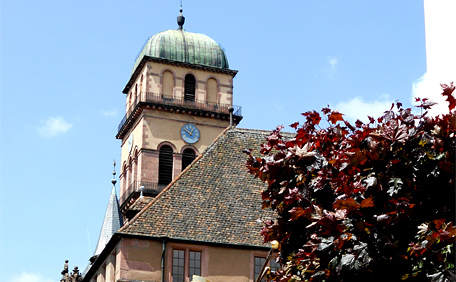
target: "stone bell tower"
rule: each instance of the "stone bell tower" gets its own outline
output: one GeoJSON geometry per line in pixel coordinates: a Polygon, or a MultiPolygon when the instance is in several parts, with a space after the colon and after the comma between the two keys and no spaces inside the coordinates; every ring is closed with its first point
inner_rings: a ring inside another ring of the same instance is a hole
{"type": "Polygon", "coordinates": [[[181,9],[178,19],[178,29],[160,32],[149,38],[137,58],[129,79],[123,91],[126,96],[126,114],[119,125],[116,138],[122,140],[120,186],[120,203],[123,216],[127,221],[137,213],[134,204],[142,191],[143,196],[155,196],[161,191],[187,166],[210,145],[221,132],[230,125],[230,115],[234,125],[238,124],[242,118],[240,106],[233,106],[233,79],[238,71],[230,69],[225,52],[214,40],[203,34],[186,32],[183,28],[184,20],[181,9]]]}

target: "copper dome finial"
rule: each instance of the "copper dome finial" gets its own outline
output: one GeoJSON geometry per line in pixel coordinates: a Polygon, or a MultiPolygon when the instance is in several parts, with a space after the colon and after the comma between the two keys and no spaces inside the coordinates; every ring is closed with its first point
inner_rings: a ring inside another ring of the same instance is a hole
{"type": "Polygon", "coordinates": [[[182,0],[181,2],[180,9],[180,13],[178,17],[177,18],[177,22],[179,26],[179,30],[182,30],[183,28],[183,26],[185,22],[185,18],[182,13],[183,12],[182,5],[182,0]]]}

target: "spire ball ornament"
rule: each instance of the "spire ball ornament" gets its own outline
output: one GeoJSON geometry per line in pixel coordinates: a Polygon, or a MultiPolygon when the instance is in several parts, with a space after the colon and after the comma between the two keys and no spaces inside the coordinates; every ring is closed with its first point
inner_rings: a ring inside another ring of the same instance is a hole
{"type": "Polygon", "coordinates": [[[116,163],[114,158],[113,163],[114,168],[113,170],[113,174],[112,172],[113,176],[113,179],[111,181],[113,185],[115,185],[117,181],[116,181],[115,177],[116,173],[115,169],[116,163]]]}
{"type": "Polygon", "coordinates": [[[177,22],[179,26],[179,30],[182,30],[183,28],[183,26],[185,22],[185,18],[182,13],[183,12],[182,5],[180,8],[180,13],[178,17],[177,18],[177,22]]]}

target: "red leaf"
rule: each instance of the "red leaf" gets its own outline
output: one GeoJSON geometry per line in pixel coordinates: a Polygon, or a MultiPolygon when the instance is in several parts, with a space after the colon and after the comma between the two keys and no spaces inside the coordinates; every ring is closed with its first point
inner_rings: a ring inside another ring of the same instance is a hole
{"type": "Polygon", "coordinates": [[[335,111],[332,111],[330,115],[328,117],[329,119],[332,124],[336,124],[338,120],[339,121],[343,121],[344,120],[342,116],[344,114],[339,113],[336,109],[335,111]]]}
{"type": "Polygon", "coordinates": [[[307,117],[308,122],[315,125],[319,124],[319,123],[321,120],[320,114],[318,112],[314,111],[308,111],[308,112],[301,114],[306,117],[307,117]]]}
{"type": "Polygon", "coordinates": [[[432,222],[434,223],[436,228],[439,229],[440,229],[442,225],[445,221],[445,219],[437,219],[432,222]]]}
{"type": "Polygon", "coordinates": [[[452,82],[449,84],[451,85],[441,84],[442,90],[443,88],[442,96],[447,96],[446,101],[449,102],[449,109],[450,111],[454,109],[456,106],[456,100],[454,96],[452,94],[454,91],[456,87],[452,84],[454,83],[452,82]]]}
{"type": "Polygon", "coordinates": [[[416,107],[421,108],[425,109],[423,110],[427,110],[429,109],[436,104],[437,104],[437,103],[429,101],[427,101],[429,100],[425,98],[421,100],[421,104],[416,107]]]}
{"type": "Polygon", "coordinates": [[[358,119],[355,123],[355,125],[357,128],[361,128],[363,124],[363,122],[358,119]]]}
{"type": "Polygon", "coordinates": [[[405,124],[401,124],[398,122],[391,121],[391,123],[385,127],[384,131],[382,132],[382,136],[386,139],[390,140],[393,142],[398,141],[396,142],[404,143],[407,141],[408,137],[408,129],[406,125],[405,124]]]}
{"type": "Polygon", "coordinates": [[[297,128],[299,124],[299,122],[296,122],[292,124],[291,123],[290,127],[296,129],[297,129],[297,128]]]}
{"type": "Polygon", "coordinates": [[[291,221],[299,219],[301,217],[305,217],[307,214],[311,212],[311,209],[307,208],[308,209],[304,209],[301,207],[295,207],[290,210],[291,217],[291,221]]]}
{"type": "Polygon", "coordinates": [[[325,114],[327,114],[331,112],[331,109],[329,109],[329,106],[324,108],[323,107],[322,112],[325,114]]]}
{"type": "Polygon", "coordinates": [[[373,201],[373,199],[371,196],[370,198],[364,199],[361,203],[360,208],[374,207],[373,206],[375,205],[373,201]]]}
{"type": "Polygon", "coordinates": [[[348,211],[346,212],[349,212],[353,210],[357,209],[361,206],[352,198],[349,198],[345,200],[340,199],[336,201],[335,201],[333,205],[334,209],[344,209],[348,211]]]}
{"type": "Polygon", "coordinates": [[[351,130],[352,130],[353,132],[357,129],[351,125],[348,121],[344,121],[345,125],[351,130]]]}

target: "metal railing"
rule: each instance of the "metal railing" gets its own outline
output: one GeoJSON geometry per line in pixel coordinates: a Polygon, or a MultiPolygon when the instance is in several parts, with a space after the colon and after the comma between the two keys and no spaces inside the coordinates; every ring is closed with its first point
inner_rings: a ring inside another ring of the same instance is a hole
{"type": "Polygon", "coordinates": [[[183,98],[177,98],[172,96],[162,95],[157,94],[152,92],[142,92],[135,97],[128,109],[126,114],[121,121],[118,127],[118,133],[120,131],[126,122],[128,117],[132,114],[136,107],[140,102],[151,103],[182,108],[190,110],[199,110],[217,113],[229,114],[229,108],[233,106],[233,116],[242,116],[242,108],[239,106],[228,104],[217,103],[200,100],[186,100],[183,98]]]}
{"type": "Polygon", "coordinates": [[[124,203],[124,202],[132,193],[136,192],[140,193],[140,186],[144,186],[143,194],[149,196],[153,196],[159,194],[167,185],[155,183],[156,182],[142,181],[133,181],[128,187],[127,189],[120,198],[120,203],[124,203]]]}

